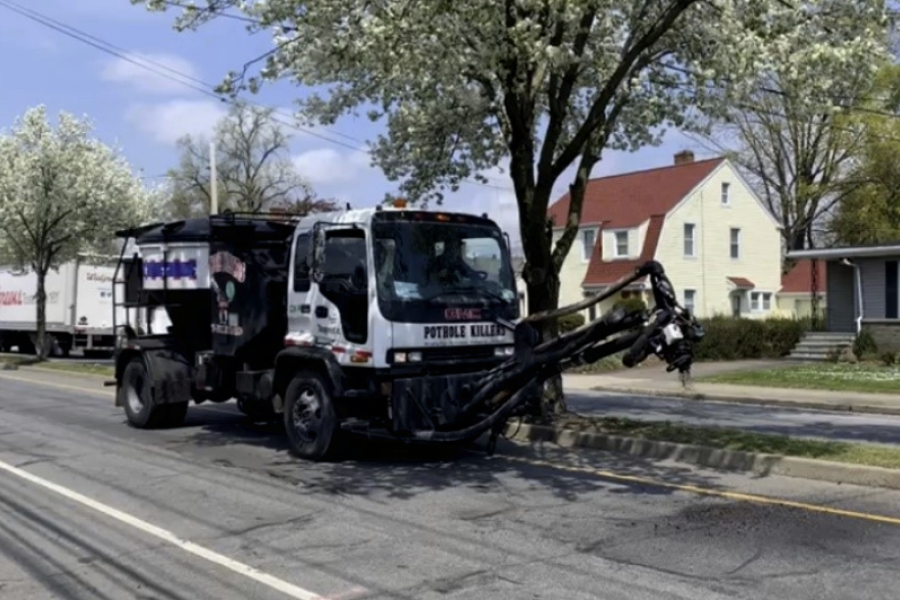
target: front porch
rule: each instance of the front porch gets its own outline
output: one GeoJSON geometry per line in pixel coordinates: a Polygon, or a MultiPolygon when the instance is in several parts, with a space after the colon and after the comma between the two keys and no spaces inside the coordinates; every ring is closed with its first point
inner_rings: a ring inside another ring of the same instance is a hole
{"type": "Polygon", "coordinates": [[[826,287],[828,300],[823,328],[826,332],[851,335],[854,340],[864,331],[871,335],[880,352],[900,352],[900,242],[870,246],[830,248],[788,252],[787,259],[807,259],[826,262],[826,287]]]}

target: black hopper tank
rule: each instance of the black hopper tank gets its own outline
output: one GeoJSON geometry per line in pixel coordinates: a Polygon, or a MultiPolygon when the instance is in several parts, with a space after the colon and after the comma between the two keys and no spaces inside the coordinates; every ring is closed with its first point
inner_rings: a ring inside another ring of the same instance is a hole
{"type": "Polygon", "coordinates": [[[296,225],[284,219],[225,214],[149,226],[121,234],[133,237],[141,255],[142,283],[140,293],[142,304],[164,308],[171,322],[170,335],[198,350],[211,350],[218,355],[229,356],[251,367],[270,364],[276,353],[282,348],[287,326],[286,299],[291,239],[296,225]]]}

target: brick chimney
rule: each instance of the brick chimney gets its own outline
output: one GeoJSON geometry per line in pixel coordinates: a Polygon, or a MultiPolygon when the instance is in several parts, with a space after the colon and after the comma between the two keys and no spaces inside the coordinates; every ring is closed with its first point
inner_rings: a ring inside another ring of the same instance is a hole
{"type": "Polygon", "coordinates": [[[688,149],[683,151],[679,152],[674,155],[674,163],[676,166],[679,165],[689,164],[694,162],[694,153],[688,149]]]}

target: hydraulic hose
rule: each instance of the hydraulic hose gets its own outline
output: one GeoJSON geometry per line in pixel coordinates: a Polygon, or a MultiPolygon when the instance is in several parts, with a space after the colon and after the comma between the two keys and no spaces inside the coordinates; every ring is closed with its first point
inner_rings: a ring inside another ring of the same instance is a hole
{"type": "Polygon", "coordinates": [[[481,421],[463,429],[455,431],[418,431],[412,432],[412,438],[422,441],[447,442],[458,442],[475,439],[509,415],[517,406],[533,393],[539,391],[538,381],[540,377],[533,377],[528,383],[521,388],[495,412],[481,421]]]}

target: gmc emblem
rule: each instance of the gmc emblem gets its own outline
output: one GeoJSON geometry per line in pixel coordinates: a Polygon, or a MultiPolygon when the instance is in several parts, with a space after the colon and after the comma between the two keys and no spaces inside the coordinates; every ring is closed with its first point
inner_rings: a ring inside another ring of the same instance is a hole
{"type": "Polygon", "coordinates": [[[447,308],[444,313],[445,319],[454,321],[467,320],[477,320],[481,319],[481,309],[477,308],[447,308]]]}

